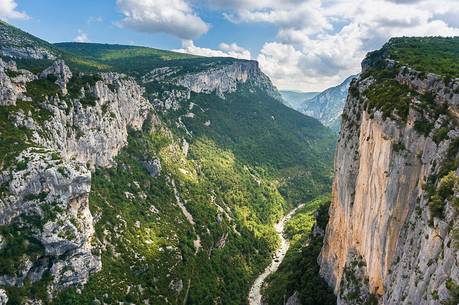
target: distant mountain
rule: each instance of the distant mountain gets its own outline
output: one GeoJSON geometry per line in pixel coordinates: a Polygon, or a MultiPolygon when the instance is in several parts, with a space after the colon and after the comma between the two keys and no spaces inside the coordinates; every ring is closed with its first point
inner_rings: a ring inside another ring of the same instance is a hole
{"type": "Polygon", "coordinates": [[[340,85],[327,89],[321,93],[303,103],[302,107],[297,110],[306,115],[311,116],[321,121],[321,123],[330,128],[337,133],[339,132],[341,120],[341,116],[347,96],[349,87],[352,80],[358,76],[352,75],[342,82],[340,85]]]}
{"type": "Polygon", "coordinates": [[[321,92],[308,92],[288,91],[280,91],[280,93],[283,99],[285,105],[295,110],[299,111],[303,108],[306,101],[314,97],[320,93],[321,92]]]}

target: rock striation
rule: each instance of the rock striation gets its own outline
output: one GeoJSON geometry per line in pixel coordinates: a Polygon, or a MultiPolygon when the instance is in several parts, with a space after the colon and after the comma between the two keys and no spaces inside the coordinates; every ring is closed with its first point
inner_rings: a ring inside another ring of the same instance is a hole
{"type": "MultiPolygon", "coordinates": [[[[25,127],[31,134],[33,143],[16,158],[16,167],[7,168],[0,174],[0,182],[7,195],[0,198],[0,225],[5,226],[16,226],[23,236],[29,236],[28,243],[34,243],[36,252],[29,251],[18,257],[19,269],[10,274],[0,274],[0,284],[4,286],[22,286],[25,281],[36,282],[42,280],[45,274],[51,274],[51,280],[47,289],[50,294],[70,286],[84,285],[88,279],[89,275],[101,269],[101,261],[99,252],[94,242],[94,221],[89,208],[89,195],[91,188],[91,170],[97,167],[111,167],[114,163],[114,159],[121,148],[127,144],[128,130],[141,128],[152,107],[143,96],[143,89],[133,80],[123,75],[112,73],[103,73],[95,83],[82,88],[80,96],[60,95],[46,96],[40,107],[50,115],[41,122],[21,108],[9,114],[16,127],[25,127]],[[91,104],[86,100],[87,96],[91,96],[91,104]]],[[[64,90],[72,78],[72,73],[61,59],[38,75],[24,70],[17,70],[14,62],[6,63],[0,60],[0,79],[3,83],[0,99],[2,107],[13,105],[27,93],[27,82],[52,75],[58,85],[64,90]],[[7,76],[6,68],[15,71],[14,77],[7,76]]],[[[0,236],[0,240],[8,248],[10,241],[7,236],[0,236]]]]}
{"type": "MultiPolygon", "coordinates": [[[[225,95],[235,92],[239,84],[247,84],[253,89],[257,88],[266,92],[277,99],[281,100],[281,96],[272,84],[270,80],[259,68],[258,62],[254,61],[243,61],[239,60],[231,63],[223,64],[218,64],[208,67],[204,67],[200,72],[186,72],[179,68],[166,67],[155,69],[142,78],[145,83],[156,81],[164,81],[164,80],[177,86],[185,88],[194,93],[205,93],[209,94],[214,93],[221,98],[225,100],[225,95]]],[[[179,97],[187,96],[183,93],[173,93],[179,97]]]]}
{"type": "Polygon", "coordinates": [[[459,140],[459,129],[457,121],[459,79],[447,81],[431,73],[425,78],[420,72],[386,59],[368,56],[362,65],[362,75],[353,83],[345,107],[335,161],[335,177],[333,185],[333,199],[322,251],[320,256],[321,274],[335,290],[339,304],[402,304],[439,305],[451,300],[451,287],[459,282],[459,254],[453,232],[458,228],[458,169],[453,167],[446,175],[445,170],[457,156],[457,147],[459,140]],[[373,71],[384,68],[393,69],[396,81],[410,89],[410,108],[405,121],[395,116],[387,117],[381,110],[368,108],[367,88],[380,81],[372,75],[373,71]],[[419,99],[427,94],[431,95],[434,107],[448,110],[435,114],[429,113],[419,99]],[[420,132],[420,122],[430,126],[431,130],[420,132]],[[384,67],[380,67],[375,63],[384,61],[384,67]],[[448,196],[438,195],[446,189],[448,196]]]}

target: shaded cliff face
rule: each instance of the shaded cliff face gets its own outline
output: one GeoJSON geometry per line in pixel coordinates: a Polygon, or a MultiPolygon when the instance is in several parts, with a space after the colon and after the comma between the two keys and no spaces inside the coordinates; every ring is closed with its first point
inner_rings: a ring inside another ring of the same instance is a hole
{"type": "Polygon", "coordinates": [[[459,97],[459,80],[419,72],[389,58],[396,39],[379,51],[369,55],[362,64],[363,70],[359,79],[352,83],[344,111],[342,126],[335,159],[335,179],[333,185],[333,197],[324,245],[320,258],[321,274],[335,290],[340,304],[441,304],[452,300],[459,280],[457,241],[453,237],[458,225],[458,151],[459,133],[457,112],[459,97]]]}

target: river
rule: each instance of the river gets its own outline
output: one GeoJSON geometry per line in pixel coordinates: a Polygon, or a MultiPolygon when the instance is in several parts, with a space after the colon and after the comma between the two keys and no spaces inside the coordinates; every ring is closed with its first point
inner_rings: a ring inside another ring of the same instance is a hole
{"type": "Polygon", "coordinates": [[[257,277],[252,286],[250,290],[248,300],[250,305],[262,305],[262,298],[261,289],[266,278],[271,274],[277,271],[279,266],[285,257],[286,254],[289,247],[289,241],[284,236],[284,227],[288,220],[300,209],[305,205],[301,204],[286,215],[277,223],[275,225],[275,229],[281,241],[280,246],[276,251],[269,266],[265,270],[264,272],[257,277]]]}

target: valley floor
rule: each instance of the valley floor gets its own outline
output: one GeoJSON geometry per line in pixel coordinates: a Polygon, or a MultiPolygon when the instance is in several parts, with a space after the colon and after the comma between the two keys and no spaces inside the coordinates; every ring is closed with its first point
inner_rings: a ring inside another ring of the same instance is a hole
{"type": "Polygon", "coordinates": [[[262,305],[262,298],[261,289],[267,277],[277,271],[285,256],[289,248],[289,242],[284,233],[284,226],[291,218],[296,212],[305,206],[305,204],[301,204],[284,216],[279,222],[275,224],[275,230],[279,237],[280,241],[280,246],[276,251],[272,258],[271,264],[266,268],[264,272],[257,277],[252,286],[249,293],[249,305],[262,305]]]}

